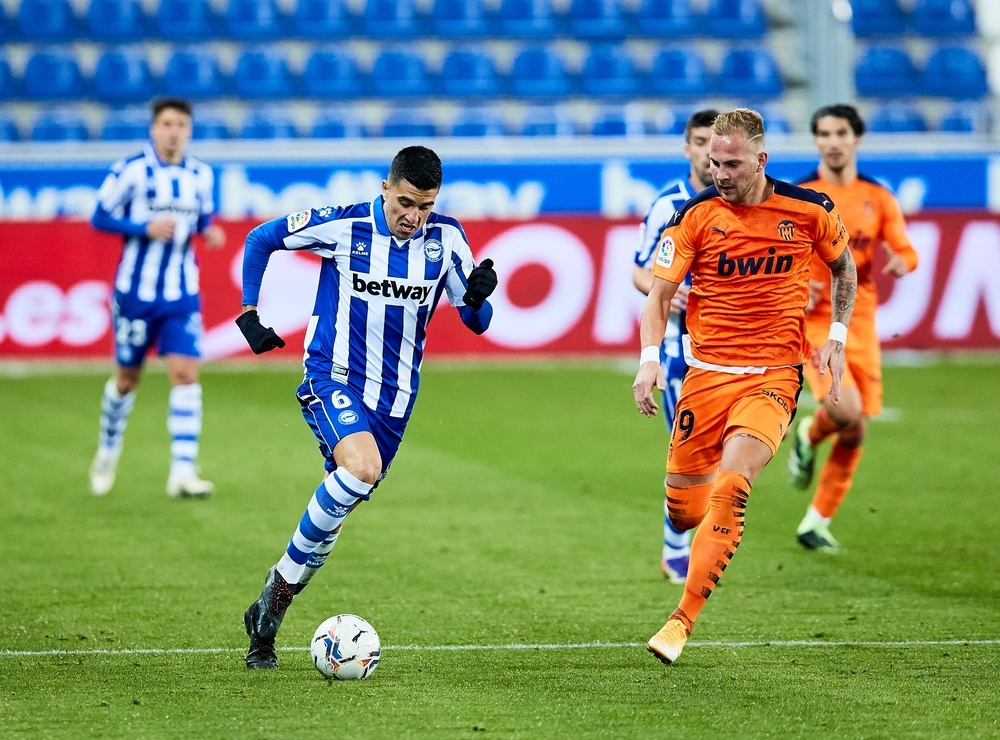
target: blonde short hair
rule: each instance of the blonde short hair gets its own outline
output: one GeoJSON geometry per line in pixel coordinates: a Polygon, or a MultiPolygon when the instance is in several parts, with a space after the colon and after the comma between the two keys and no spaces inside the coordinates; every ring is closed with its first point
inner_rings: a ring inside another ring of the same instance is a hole
{"type": "Polygon", "coordinates": [[[737,108],[718,115],[712,125],[712,131],[714,135],[722,137],[730,137],[734,135],[739,135],[745,138],[749,147],[758,153],[764,149],[764,125],[762,117],[758,112],[745,108],[737,108]]]}

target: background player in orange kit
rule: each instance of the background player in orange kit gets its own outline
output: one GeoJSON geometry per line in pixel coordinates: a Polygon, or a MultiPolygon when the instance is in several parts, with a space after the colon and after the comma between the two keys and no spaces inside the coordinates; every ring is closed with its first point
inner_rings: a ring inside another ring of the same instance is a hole
{"type": "Polygon", "coordinates": [[[753,481],[772,457],[791,421],[802,382],[802,364],[810,352],[804,328],[810,265],[814,252],[829,265],[833,275],[833,307],[829,338],[820,351],[820,369],[831,374],[831,398],[836,403],[845,366],[844,345],[855,296],[856,274],[845,231],[832,201],[824,195],[766,177],[763,122],[757,112],[738,108],[719,115],[713,123],[709,157],[714,183],[679,209],[662,235],[652,268],[655,279],[643,309],[640,332],[643,349],[633,390],[639,411],[650,417],[658,410],[651,389],[665,385],[658,355],[673,295],[689,270],[693,281],[689,296],[685,353],[689,368],[681,389],[667,459],[667,507],[676,529],[699,528],[692,543],[688,576],[679,606],[647,646],[665,664],[677,660],[700,612],[741,541],[747,501],[753,481]]]}
{"type": "Polygon", "coordinates": [[[788,466],[794,486],[806,490],[813,477],[816,446],[829,437],[835,436],[833,447],[822,469],[814,498],[797,531],[797,541],[807,549],[836,553],[840,546],[829,531],[829,524],[849,490],[861,456],[868,418],[882,410],[882,380],[880,347],[875,322],[877,295],[871,267],[876,246],[884,248],[888,259],[882,272],[899,277],[915,269],[918,259],[906,233],[902,210],[894,197],[886,188],[858,172],[856,153],[866,126],[854,106],[835,104],[815,111],[810,124],[821,159],[818,169],[799,182],[804,187],[823,192],[834,201],[848,231],[852,253],[857,267],[858,291],[846,348],[847,365],[840,402],[834,405],[827,396],[830,378],[819,374],[819,355],[831,317],[829,271],[818,257],[813,258],[811,272],[813,299],[806,317],[806,332],[813,349],[810,362],[805,366],[805,376],[820,406],[814,416],[802,418],[794,436],[788,466]]]}

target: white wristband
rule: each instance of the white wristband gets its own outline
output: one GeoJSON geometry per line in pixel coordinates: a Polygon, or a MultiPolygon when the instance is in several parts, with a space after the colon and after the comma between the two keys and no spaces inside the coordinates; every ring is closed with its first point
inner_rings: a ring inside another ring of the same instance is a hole
{"type": "Polygon", "coordinates": [[[640,354],[640,366],[648,362],[654,362],[659,363],[659,346],[652,345],[644,348],[640,354]]]}
{"type": "Polygon", "coordinates": [[[846,345],[846,341],[848,333],[848,327],[844,324],[840,322],[833,322],[830,327],[828,338],[830,340],[834,340],[846,345]]]}

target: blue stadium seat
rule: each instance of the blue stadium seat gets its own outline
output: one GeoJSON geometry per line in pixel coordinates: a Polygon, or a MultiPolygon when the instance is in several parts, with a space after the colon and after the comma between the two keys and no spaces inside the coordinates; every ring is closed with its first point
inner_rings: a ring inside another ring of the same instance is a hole
{"type": "Polygon", "coordinates": [[[586,95],[597,96],[632,96],[640,93],[640,80],[631,57],[623,46],[604,44],[599,44],[592,47],[581,71],[580,80],[582,90],[586,95]]]}
{"type": "Polygon", "coordinates": [[[641,35],[666,38],[696,35],[699,31],[699,18],[691,13],[690,0],[643,0],[640,10],[636,18],[637,30],[641,35]]]}
{"type": "Polygon", "coordinates": [[[658,95],[677,97],[706,96],[710,91],[711,85],[705,61],[698,51],[679,48],[661,50],[654,58],[653,64],[649,77],[649,84],[654,93],[658,95]]]}
{"type": "Polygon", "coordinates": [[[136,0],[91,0],[87,14],[87,26],[90,36],[96,39],[108,39],[135,40],[140,38],[146,34],[145,18],[141,4],[136,0]]]}
{"type": "Polygon", "coordinates": [[[230,134],[227,124],[221,115],[209,109],[198,108],[195,113],[193,120],[193,139],[206,140],[220,140],[230,138],[230,134]]]}
{"type": "Polygon", "coordinates": [[[89,132],[82,118],[73,111],[63,110],[56,110],[41,113],[32,125],[31,136],[32,141],[52,142],[61,141],[86,141],[89,137],[89,132]]]}
{"type": "Polygon", "coordinates": [[[144,109],[129,109],[127,110],[113,110],[107,116],[102,127],[100,139],[105,140],[143,140],[149,138],[150,116],[149,111],[144,109]]]}
{"type": "Polygon", "coordinates": [[[718,81],[720,92],[725,95],[743,98],[766,98],[780,95],[783,90],[783,83],[775,61],[766,49],[736,49],[729,52],[724,59],[718,81]]]}
{"type": "Polygon", "coordinates": [[[768,111],[763,113],[764,123],[764,130],[767,135],[781,135],[791,133],[791,128],[790,124],[786,118],[778,112],[768,111]]]}
{"type": "Polygon", "coordinates": [[[555,51],[541,46],[532,46],[521,51],[515,58],[509,80],[509,84],[514,94],[521,97],[563,96],[571,92],[571,84],[562,60],[555,51]]]}
{"type": "Polygon", "coordinates": [[[351,25],[344,0],[299,0],[293,18],[293,27],[296,34],[300,36],[319,38],[328,38],[345,37],[351,34],[351,25]]]}
{"type": "Polygon", "coordinates": [[[41,100],[46,99],[68,99],[83,97],[83,83],[79,68],[75,59],[69,52],[61,50],[37,52],[28,60],[23,77],[26,94],[29,98],[41,100]]]}
{"type": "Polygon", "coordinates": [[[603,137],[612,136],[625,136],[628,132],[628,128],[623,112],[605,112],[598,115],[594,120],[591,131],[591,135],[603,137]]]}
{"type": "Polygon", "coordinates": [[[437,127],[431,119],[419,111],[411,110],[397,110],[391,112],[385,120],[382,130],[382,136],[389,138],[404,138],[433,137],[437,135],[437,127]]]}
{"type": "Polygon", "coordinates": [[[414,0],[367,0],[363,16],[363,22],[365,34],[375,38],[401,38],[412,37],[420,33],[420,23],[416,11],[414,0]]]}
{"type": "Polygon", "coordinates": [[[441,83],[444,94],[455,97],[495,96],[501,93],[501,87],[493,59],[487,54],[471,48],[461,49],[451,51],[444,60],[441,76],[441,83]]]}
{"type": "Polygon", "coordinates": [[[446,38],[455,37],[480,37],[490,35],[492,29],[489,20],[484,12],[481,0],[434,0],[431,16],[431,22],[433,33],[437,36],[446,38]]]}
{"type": "Polygon", "coordinates": [[[314,122],[311,134],[313,138],[341,139],[346,138],[360,138],[365,136],[364,126],[356,116],[343,111],[341,106],[319,112],[314,122]]]}
{"type": "Polygon", "coordinates": [[[628,28],[626,21],[622,14],[617,0],[573,0],[568,13],[569,30],[572,37],[586,39],[620,38],[626,35],[628,28]]]}
{"type": "Polygon", "coordinates": [[[229,0],[225,15],[225,26],[229,36],[234,38],[251,39],[277,38],[284,35],[280,16],[274,0],[229,0]]]}
{"type": "Polygon", "coordinates": [[[13,75],[12,75],[8,61],[5,57],[0,57],[0,100],[6,100],[14,97],[16,92],[13,75]]]}
{"type": "Polygon", "coordinates": [[[97,97],[104,102],[137,102],[147,100],[153,92],[152,81],[148,64],[142,52],[135,49],[111,49],[102,55],[96,67],[94,77],[94,86],[97,97]]]}
{"type": "Polygon", "coordinates": [[[957,99],[975,99],[984,96],[988,89],[985,69],[978,55],[969,48],[955,46],[941,47],[933,52],[927,61],[925,69],[925,92],[929,95],[957,99]]]}
{"type": "Polygon", "coordinates": [[[626,108],[609,108],[599,111],[594,119],[590,133],[594,136],[641,136],[646,134],[649,128],[645,120],[639,111],[626,108]]]}
{"type": "Polygon", "coordinates": [[[855,86],[859,95],[866,96],[907,95],[919,94],[922,90],[920,76],[912,60],[904,49],[890,46],[872,46],[865,51],[855,67],[855,86]]]}
{"type": "Polygon", "coordinates": [[[705,16],[708,34],[713,37],[720,38],[758,38],[765,35],[767,28],[766,20],[758,0],[710,0],[707,12],[705,16]]]}
{"type": "Polygon", "coordinates": [[[15,142],[20,140],[20,133],[16,124],[10,117],[0,114],[0,141],[5,142],[15,142]]]}
{"type": "Polygon", "coordinates": [[[552,12],[550,0],[502,0],[500,15],[500,26],[503,35],[509,37],[549,38],[555,34],[558,27],[552,12]]]}
{"type": "Polygon", "coordinates": [[[967,133],[988,134],[990,127],[990,117],[987,110],[974,104],[957,103],[946,111],[940,122],[940,130],[944,132],[957,133],[967,133]]]}
{"type": "Polygon", "coordinates": [[[404,47],[383,51],[374,62],[372,73],[372,82],[376,96],[383,97],[398,97],[425,96],[432,93],[432,87],[423,58],[404,47]]]}
{"type": "Polygon", "coordinates": [[[923,132],[927,130],[926,121],[920,111],[913,107],[903,104],[890,104],[880,108],[867,120],[867,130],[873,133],[906,133],[923,132]]]}
{"type": "Polygon", "coordinates": [[[858,36],[900,35],[905,31],[904,15],[898,4],[898,0],[851,0],[852,11],[851,22],[854,33],[858,36]]]}
{"type": "Polygon", "coordinates": [[[912,14],[914,30],[923,35],[939,37],[974,34],[976,30],[974,11],[970,0],[918,0],[912,14]]]}
{"type": "Polygon", "coordinates": [[[167,62],[163,80],[165,93],[172,96],[197,99],[219,96],[223,91],[223,83],[217,59],[207,50],[196,47],[176,51],[167,62]]]}
{"type": "Polygon", "coordinates": [[[294,91],[286,60],[278,49],[270,48],[257,48],[244,51],[238,59],[233,78],[234,89],[240,97],[257,99],[264,98],[270,99],[291,97],[294,91]]]}
{"type": "Polygon", "coordinates": [[[283,139],[296,138],[297,134],[294,124],[289,116],[281,110],[273,109],[258,109],[250,111],[245,119],[241,132],[242,139],[283,139]]]}
{"type": "Polygon", "coordinates": [[[316,50],[308,59],[303,75],[303,83],[306,96],[312,98],[357,98],[367,91],[366,81],[359,71],[353,57],[338,48],[316,50]]]}
{"type": "Polygon", "coordinates": [[[575,127],[572,119],[568,113],[561,109],[546,107],[530,109],[527,113],[520,129],[520,135],[527,137],[571,136],[575,135],[575,127]]]}
{"type": "Polygon", "coordinates": [[[451,136],[458,137],[479,137],[502,136],[506,133],[501,112],[495,109],[463,109],[454,120],[451,129],[451,136]]]}
{"type": "Polygon", "coordinates": [[[160,0],[156,19],[159,32],[166,39],[202,39],[211,37],[215,35],[215,19],[210,5],[207,0],[160,0]]]}
{"type": "Polygon", "coordinates": [[[22,0],[18,12],[18,29],[21,36],[31,40],[66,40],[76,36],[76,19],[68,0],[22,0]]]}

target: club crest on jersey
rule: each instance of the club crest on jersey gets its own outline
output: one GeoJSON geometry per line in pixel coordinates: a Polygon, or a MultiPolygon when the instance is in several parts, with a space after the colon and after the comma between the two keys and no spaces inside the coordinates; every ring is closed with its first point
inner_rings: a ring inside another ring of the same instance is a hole
{"type": "Polygon", "coordinates": [[[348,425],[356,423],[358,420],[358,414],[352,410],[344,410],[338,416],[338,420],[341,424],[348,425]]]}
{"type": "Polygon", "coordinates": [[[427,260],[431,262],[437,262],[442,259],[444,250],[443,245],[439,240],[433,239],[424,241],[424,253],[427,260]]]}
{"type": "Polygon", "coordinates": [[[287,215],[287,229],[290,234],[305,227],[309,222],[311,218],[311,210],[306,210],[296,213],[287,215]]]}
{"type": "Polygon", "coordinates": [[[778,224],[778,231],[780,236],[787,241],[791,241],[794,237],[795,228],[794,224],[791,220],[785,219],[778,224]]]}
{"type": "Polygon", "coordinates": [[[675,243],[671,236],[665,235],[660,242],[658,249],[656,260],[656,264],[665,268],[670,268],[672,264],[675,252],[675,243]]]}

